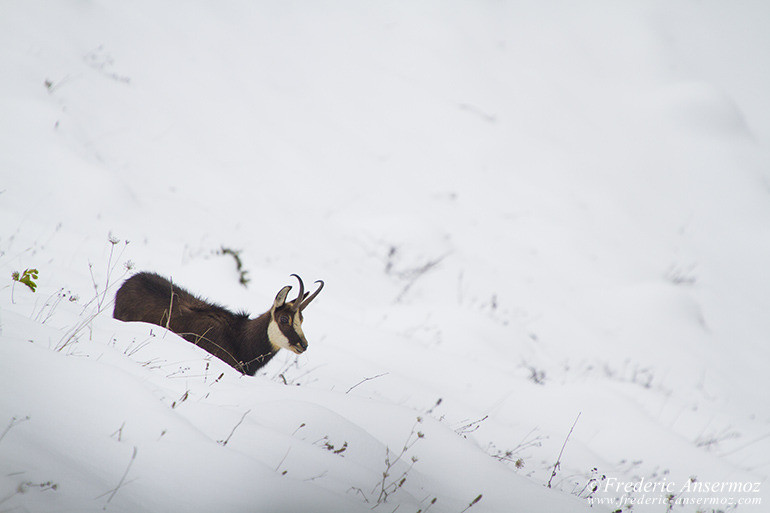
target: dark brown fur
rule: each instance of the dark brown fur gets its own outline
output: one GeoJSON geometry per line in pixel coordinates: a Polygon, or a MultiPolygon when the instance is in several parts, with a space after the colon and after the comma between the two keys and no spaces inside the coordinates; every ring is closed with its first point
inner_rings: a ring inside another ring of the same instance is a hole
{"type": "Polygon", "coordinates": [[[221,306],[207,302],[179,287],[157,274],[144,272],[135,275],[125,281],[116,294],[113,318],[125,321],[142,321],[165,327],[176,333],[247,375],[252,375],[274,357],[278,350],[272,346],[268,339],[267,330],[271,315],[269,311],[251,320],[246,313],[233,313],[221,306]]]}

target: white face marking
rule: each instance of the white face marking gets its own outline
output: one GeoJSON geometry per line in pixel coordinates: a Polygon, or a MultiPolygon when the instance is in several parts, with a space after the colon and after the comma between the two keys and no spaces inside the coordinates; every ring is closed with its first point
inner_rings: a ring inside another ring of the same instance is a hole
{"type": "MultiPolygon", "coordinates": [[[[267,331],[269,341],[274,350],[277,351],[282,348],[287,349],[297,354],[304,352],[304,349],[300,347],[291,345],[289,339],[284,335],[274,317],[274,312],[272,312],[267,331]]],[[[292,328],[302,341],[304,346],[307,347],[307,343],[301,327],[302,322],[299,313],[293,316],[292,328]]]]}
{"type": "Polygon", "coordinates": [[[269,340],[274,349],[277,350],[281,348],[292,350],[288,339],[281,331],[278,325],[275,320],[271,318],[268,327],[267,331],[269,340]]]}

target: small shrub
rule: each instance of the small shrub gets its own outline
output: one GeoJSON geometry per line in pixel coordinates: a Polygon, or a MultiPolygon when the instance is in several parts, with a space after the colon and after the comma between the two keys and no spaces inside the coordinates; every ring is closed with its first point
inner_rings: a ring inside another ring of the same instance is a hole
{"type": "Polygon", "coordinates": [[[239,283],[246,288],[251,280],[248,276],[249,272],[248,270],[244,268],[243,263],[240,257],[241,250],[236,250],[228,247],[222,246],[220,251],[222,255],[230,255],[234,259],[239,276],[239,283]]]}

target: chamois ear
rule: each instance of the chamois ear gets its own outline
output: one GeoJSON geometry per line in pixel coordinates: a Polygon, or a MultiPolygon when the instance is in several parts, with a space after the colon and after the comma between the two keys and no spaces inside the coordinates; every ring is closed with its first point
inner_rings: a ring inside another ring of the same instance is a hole
{"type": "Polygon", "coordinates": [[[292,287],[290,286],[285,286],[280,290],[276,296],[273,307],[275,309],[282,307],[285,303],[288,293],[292,287]]]}

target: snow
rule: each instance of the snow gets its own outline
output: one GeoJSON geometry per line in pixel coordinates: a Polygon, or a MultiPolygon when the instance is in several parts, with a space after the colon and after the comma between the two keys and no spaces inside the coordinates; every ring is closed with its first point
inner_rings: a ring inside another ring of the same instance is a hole
{"type": "Polygon", "coordinates": [[[770,193],[770,71],[762,64],[770,48],[770,6],[760,3],[631,1],[625,2],[294,2],[4,1],[0,12],[0,511],[231,511],[542,512],[615,511],[623,495],[637,500],[631,511],[766,511],[770,453],[769,317],[770,193]],[[299,357],[284,351],[254,377],[246,377],[163,328],[111,319],[112,296],[124,278],[137,270],[150,270],[229,308],[262,314],[293,273],[327,284],[304,317],[309,350],[299,357]],[[749,483],[752,491],[694,491],[694,484],[749,483]],[[10,277],[31,267],[40,270],[36,293],[10,277]],[[244,288],[225,247],[238,251],[251,282],[244,288]],[[389,461],[388,483],[407,477],[399,489],[380,493],[389,461]],[[624,490],[616,483],[658,484],[654,491],[624,490]],[[668,493],[692,503],[667,505],[668,493]]]}

